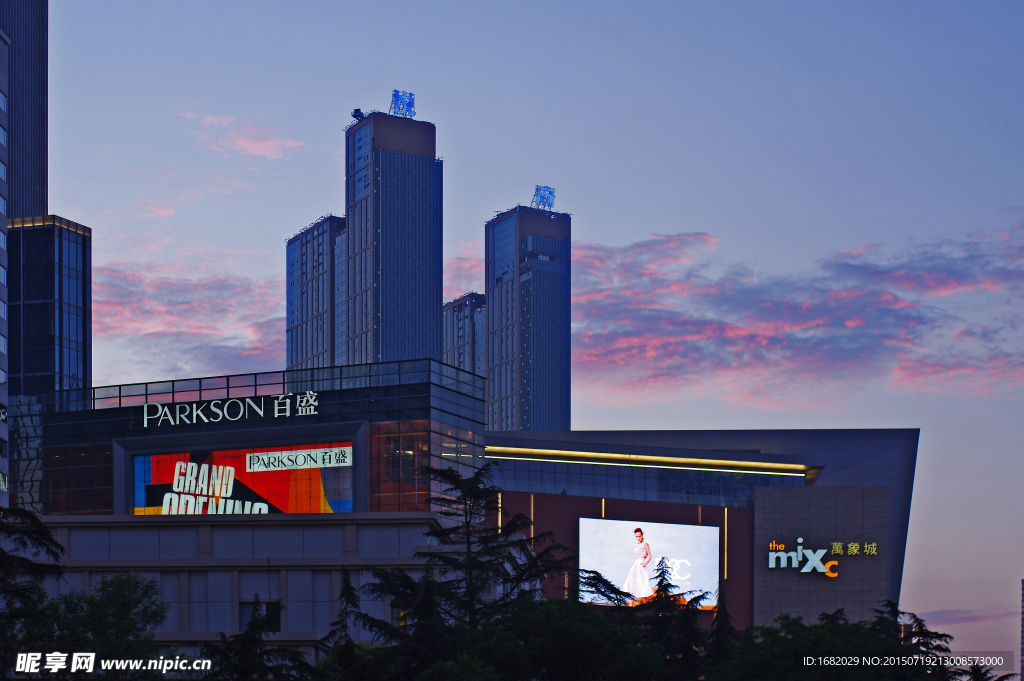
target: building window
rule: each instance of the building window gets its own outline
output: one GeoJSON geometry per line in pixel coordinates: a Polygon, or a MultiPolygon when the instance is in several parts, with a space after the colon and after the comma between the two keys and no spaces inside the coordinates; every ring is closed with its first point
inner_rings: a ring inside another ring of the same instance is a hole
{"type": "MultiPolygon", "coordinates": [[[[7,269],[0,264],[0,281],[3,285],[7,285],[8,283],[7,275],[8,273],[7,269]]],[[[6,318],[6,315],[3,316],[6,318]]]]}
{"type": "Polygon", "coordinates": [[[0,335],[0,353],[7,355],[8,353],[8,339],[6,336],[0,335]]]}
{"type": "Polygon", "coordinates": [[[8,318],[8,307],[6,302],[0,300],[0,319],[7,320],[8,318]]]}
{"type": "MultiPolygon", "coordinates": [[[[281,604],[278,600],[270,602],[261,602],[261,606],[264,610],[267,621],[267,630],[271,632],[281,632],[281,604]]],[[[244,631],[252,618],[254,610],[254,602],[251,601],[247,602],[243,601],[239,603],[239,631],[244,631]]]]}
{"type": "Polygon", "coordinates": [[[7,201],[4,197],[0,197],[0,214],[6,217],[7,213],[7,201]]]}
{"type": "Polygon", "coordinates": [[[0,126],[0,142],[4,147],[8,147],[8,133],[6,129],[0,126]]]}
{"type": "Polygon", "coordinates": [[[0,369],[0,385],[8,385],[8,372],[4,370],[0,369]]]}
{"type": "Polygon", "coordinates": [[[0,180],[7,182],[7,165],[0,160],[0,180]]]}
{"type": "Polygon", "coordinates": [[[0,249],[7,251],[7,233],[0,231],[0,249]]]}
{"type": "Polygon", "coordinates": [[[5,93],[0,90],[0,108],[4,113],[8,113],[8,99],[5,93]]]}

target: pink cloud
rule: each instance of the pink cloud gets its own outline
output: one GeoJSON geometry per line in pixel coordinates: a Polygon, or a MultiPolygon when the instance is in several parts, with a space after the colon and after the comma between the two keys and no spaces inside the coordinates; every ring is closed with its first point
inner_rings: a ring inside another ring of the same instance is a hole
{"type": "Polygon", "coordinates": [[[1020,394],[1024,388],[1024,349],[1015,331],[1024,319],[1024,268],[1013,256],[1024,243],[1024,233],[1011,230],[1009,243],[1003,233],[942,239],[886,257],[875,245],[832,255],[821,261],[819,270],[792,276],[766,276],[744,266],[727,267],[721,274],[709,276],[707,254],[716,241],[707,235],[685,234],[659,236],[619,247],[578,242],[573,245],[573,383],[586,399],[615,402],[711,395],[730,402],[770,409],[810,408],[841,409],[853,393],[874,381],[896,391],[973,394],[1020,394]]]}
{"type": "Polygon", "coordinates": [[[236,117],[221,116],[205,115],[201,121],[204,125],[211,126],[227,127],[236,120],[236,117]]]}
{"type": "Polygon", "coordinates": [[[286,153],[306,146],[304,142],[280,136],[259,123],[247,123],[236,127],[237,117],[204,115],[201,122],[208,128],[222,128],[224,131],[210,132],[198,130],[191,131],[202,147],[214,150],[227,156],[233,153],[249,156],[263,157],[272,160],[285,159],[286,153]]]}
{"type": "Polygon", "coordinates": [[[138,199],[137,202],[140,206],[149,212],[151,217],[164,217],[164,218],[173,216],[175,212],[172,207],[164,204],[159,204],[148,200],[138,199]]]}
{"type": "Polygon", "coordinates": [[[177,116],[188,119],[196,119],[197,117],[196,113],[185,111],[187,112],[182,112],[177,114],[177,116]]]}
{"type": "Polygon", "coordinates": [[[445,253],[443,271],[444,275],[443,294],[445,301],[450,301],[467,292],[484,292],[484,269],[483,240],[464,242],[458,245],[454,253],[445,253]]]}
{"type": "Polygon", "coordinates": [[[207,375],[278,369],[284,365],[284,282],[281,278],[248,276],[228,273],[223,268],[228,259],[225,254],[208,254],[208,257],[188,258],[188,264],[114,261],[93,267],[93,321],[96,347],[120,347],[117,371],[98,367],[97,380],[108,372],[114,381],[123,381],[133,365],[146,375],[136,380],[154,380],[166,376],[207,375]]]}

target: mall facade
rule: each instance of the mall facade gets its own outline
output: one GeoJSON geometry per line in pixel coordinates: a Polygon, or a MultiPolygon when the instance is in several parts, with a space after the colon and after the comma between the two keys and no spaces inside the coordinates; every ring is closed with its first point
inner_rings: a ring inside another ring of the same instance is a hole
{"type": "MultiPolygon", "coordinates": [[[[189,647],[244,628],[257,595],[280,620],[275,642],[312,651],[334,620],[343,566],[364,584],[372,567],[424,568],[414,554],[432,542],[423,533],[440,522],[429,500],[440,492],[420,472],[424,465],[470,470],[495,461],[503,507],[532,517],[536,532],[551,531],[585,569],[595,569],[641,599],[655,565],[663,560],[681,591],[706,591],[705,607],[723,598],[738,628],[767,623],[784,611],[811,620],[842,607],[853,620],[867,618],[882,599],[899,600],[918,439],[917,429],[857,430],[485,432],[485,379],[432,359],[113,386],[13,396],[9,420],[11,503],[38,511],[67,550],[65,579],[47,585],[51,593],[92,588],[102,576],[130,570],[159,580],[170,611],[157,640],[168,646],[189,647]]],[[[572,576],[558,575],[544,585],[546,598],[563,598],[574,592],[572,576]]],[[[387,618],[386,604],[363,601],[367,613],[387,618]]]]}

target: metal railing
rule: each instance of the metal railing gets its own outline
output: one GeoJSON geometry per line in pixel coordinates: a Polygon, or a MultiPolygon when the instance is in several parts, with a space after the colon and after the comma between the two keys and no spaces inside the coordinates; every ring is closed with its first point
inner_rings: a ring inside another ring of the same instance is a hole
{"type": "Polygon", "coordinates": [[[421,383],[433,383],[484,400],[484,378],[461,369],[429,359],[346,366],[228,375],[143,383],[113,385],[90,388],[11,396],[11,416],[43,412],[75,411],[135,406],[151,403],[170,403],[239,398],[310,391],[314,392],[421,383]]]}

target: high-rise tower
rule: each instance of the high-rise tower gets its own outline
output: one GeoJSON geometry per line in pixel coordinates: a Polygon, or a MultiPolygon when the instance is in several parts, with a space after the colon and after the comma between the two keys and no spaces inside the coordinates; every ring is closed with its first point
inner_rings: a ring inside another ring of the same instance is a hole
{"type": "Polygon", "coordinates": [[[11,335],[15,320],[9,318],[9,293],[8,268],[13,266],[13,260],[8,257],[8,236],[5,218],[45,215],[47,211],[47,104],[48,0],[0,0],[0,508],[9,505],[9,483],[7,458],[9,389],[19,387],[8,382],[8,374],[11,364],[9,352],[18,344],[11,335]]]}
{"type": "Polygon", "coordinates": [[[334,254],[336,238],[345,230],[345,218],[327,214],[314,222],[287,241],[286,256],[286,355],[287,369],[294,369],[335,366],[334,254]]]}
{"type": "Polygon", "coordinates": [[[44,0],[0,0],[0,129],[0,213],[7,217],[43,216],[47,214],[47,134],[48,2],[44,0]]]}
{"type": "Polygon", "coordinates": [[[530,207],[518,206],[496,216],[485,224],[487,351],[487,421],[489,430],[570,430],[570,214],[530,207]]]}
{"type": "Polygon", "coordinates": [[[486,312],[485,295],[469,292],[445,304],[442,310],[442,362],[481,375],[486,377],[486,358],[484,349],[486,333],[486,312]]]}
{"type": "Polygon", "coordinates": [[[92,387],[91,326],[91,228],[54,215],[40,217],[8,219],[10,315],[10,384],[11,394],[27,394],[92,387]]]}
{"type": "Polygon", "coordinates": [[[347,229],[337,236],[335,246],[335,363],[342,365],[424,358],[441,359],[442,266],[442,161],[436,157],[435,125],[405,116],[377,112],[364,116],[356,110],[357,120],[346,130],[346,195],[347,229]]]}

